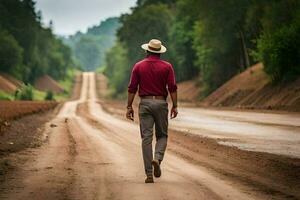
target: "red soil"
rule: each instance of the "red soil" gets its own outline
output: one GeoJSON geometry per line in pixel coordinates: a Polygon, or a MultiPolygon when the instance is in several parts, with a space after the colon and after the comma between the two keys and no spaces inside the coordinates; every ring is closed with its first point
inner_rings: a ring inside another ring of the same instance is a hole
{"type": "Polygon", "coordinates": [[[259,63],[248,69],[240,74],[237,75],[223,85],[202,101],[201,104],[205,106],[218,106],[241,107],[255,109],[273,109],[295,111],[300,111],[300,78],[295,81],[287,84],[272,85],[268,77],[263,70],[263,65],[259,63]]]}
{"type": "Polygon", "coordinates": [[[186,81],[178,84],[178,97],[179,101],[190,102],[194,102],[198,100],[201,89],[199,86],[197,86],[195,81],[186,81]]]}
{"type": "Polygon", "coordinates": [[[0,101],[0,122],[5,120],[9,120],[18,118],[28,114],[31,114],[48,110],[54,108],[58,103],[54,101],[0,101]]]}
{"type": "Polygon", "coordinates": [[[50,76],[46,75],[45,75],[36,80],[36,81],[34,85],[35,88],[42,91],[51,91],[55,93],[63,93],[64,91],[64,89],[53,79],[50,76]]]}
{"type": "MultiPolygon", "coordinates": [[[[217,107],[233,107],[253,109],[259,109],[296,111],[300,111],[300,78],[295,81],[285,84],[272,85],[268,75],[263,70],[263,64],[258,63],[245,71],[235,76],[220,87],[207,97],[200,102],[198,102],[201,106],[210,107],[210,106],[217,107]]],[[[178,84],[178,97],[181,102],[196,102],[201,94],[201,87],[197,86],[195,81],[187,81],[178,84]]]]}
{"type": "Polygon", "coordinates": [[[0,73],[0,75],[12,83],[17,87],[20,87],[23,83],[23,82],[15,78],[8,74],[4,73],[0,73]]]}
{"type": "Polygon", "coordinates": [[[0,90],[1,90],[8,93],[12,94],[17,90],[17,86],[12,82],[5,77],[1,74],[0,77],[0,90]]]}

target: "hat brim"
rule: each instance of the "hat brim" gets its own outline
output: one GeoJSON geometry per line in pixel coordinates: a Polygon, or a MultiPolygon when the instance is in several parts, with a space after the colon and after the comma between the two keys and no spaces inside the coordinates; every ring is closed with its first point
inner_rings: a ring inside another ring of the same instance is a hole
{"type": "Polygon", "coordinates": [[[167,49],[165,46],[161,45],[161,49],[158,51],[154,51],[156,50],[149,49],[148,43],[141,45],[141,48],[147,51],[155,53],[164,53],[168,50],[167,49]]]}

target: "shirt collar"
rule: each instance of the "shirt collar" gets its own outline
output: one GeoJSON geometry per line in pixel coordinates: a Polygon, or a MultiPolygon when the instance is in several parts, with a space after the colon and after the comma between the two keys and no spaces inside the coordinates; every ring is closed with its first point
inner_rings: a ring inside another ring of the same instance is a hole
{"type": "Polygon", "coordinates": [[[155,55],[151,54],[153,55],[148,55],[146,59],[149,60],[160,60],[160,56],[159,55],[155,55]]]}

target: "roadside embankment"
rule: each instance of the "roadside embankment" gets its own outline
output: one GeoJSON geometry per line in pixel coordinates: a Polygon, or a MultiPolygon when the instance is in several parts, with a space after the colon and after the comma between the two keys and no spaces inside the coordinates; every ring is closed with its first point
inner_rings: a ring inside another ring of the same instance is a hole
{"type": "Polygon", "coordinates": [[[182,104],[191,103],[198,106],[205,107],[212,107],[233,108],[244,109],[267,110],[275,110],[299,112],[300,110],[300,78],[294,81],[287,83],[272,84],[268,76],[263,70],[263,64],[258,63],[245,71],[235,76],[205,98],[200,101],[198,99],[201,95],[201,85],[194,83],[191,81],[182,82],[178,84],[178,96],[182,104]]]}

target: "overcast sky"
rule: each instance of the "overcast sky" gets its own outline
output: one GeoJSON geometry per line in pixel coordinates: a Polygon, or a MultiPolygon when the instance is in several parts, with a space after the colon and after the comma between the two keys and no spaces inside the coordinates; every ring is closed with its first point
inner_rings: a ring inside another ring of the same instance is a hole
{"type": "Polygon", "coordinates": [[[54,24],[54,33],[61,35],[68,35],[73,34],[79,30],[84,32],[88,27],[99,24],[99,22],[109,17],[118,16],[123,13],[129,12],[131,7],[135,5],[136,0],[36,0],[36,4],[37,10],[42,10],[43,22],[48,25],[50,20],[53,20],[54,24]]]}

